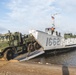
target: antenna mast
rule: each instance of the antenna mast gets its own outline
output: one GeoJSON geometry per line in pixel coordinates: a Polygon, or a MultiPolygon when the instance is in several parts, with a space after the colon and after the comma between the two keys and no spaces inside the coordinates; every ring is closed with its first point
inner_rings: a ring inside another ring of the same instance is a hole
{"type": "Polygon", "coordinates": [[[56,13],[51,16],[52,20],[52,27],[55,28],[55,16],[59,14],[60,13],[56,13]]]}

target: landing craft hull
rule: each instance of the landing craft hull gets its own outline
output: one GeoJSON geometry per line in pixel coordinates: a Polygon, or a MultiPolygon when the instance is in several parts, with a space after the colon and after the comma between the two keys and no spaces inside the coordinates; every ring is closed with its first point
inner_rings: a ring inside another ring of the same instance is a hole
{"type": "Polygon", "coordinates": [[[64,47],[65,46],[64,43],[64,38],[63,37],[50,35],[44,32],[36,30],[32,30],[28,32],[31,33],[34,37],[35,39],[40,45],[43,49],[43,50],[47,50],[58,49],[59,47],[59,49],[64,47]]]}

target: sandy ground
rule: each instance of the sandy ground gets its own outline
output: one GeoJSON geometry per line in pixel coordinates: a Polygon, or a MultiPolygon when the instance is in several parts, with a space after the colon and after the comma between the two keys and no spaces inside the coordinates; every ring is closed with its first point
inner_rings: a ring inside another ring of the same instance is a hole
{"type": "Polygon", "coordinates": [[[71,68],[59,65],[55,65],[47,64],[44,65],[39,63],[40,64],[30,63],[24,62],[20,62],[16,60],[9,61],[1,60],[0,61],[0,75],[76,75],[76,68],[74,67],[69,67],[71,68]]]}

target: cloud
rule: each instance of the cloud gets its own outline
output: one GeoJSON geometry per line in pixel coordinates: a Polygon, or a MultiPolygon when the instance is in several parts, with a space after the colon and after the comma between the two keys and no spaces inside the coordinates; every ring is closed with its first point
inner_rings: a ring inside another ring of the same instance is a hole
{"type": "Polygon", "coordinates": [[[8,30],[4,27],[0,26],[0,33],[3,33],[7,31],[8,30]]]}
{"type": "Polygon", "coordinates": [[[60,0],[39,0],[41,1],[37,0],[11,0],[5,5],[7,5],[6,8],[10,11],[5,14],[8,15],[4,17],[3,21],[0,21],[3,27],[12,31],[19,31],[23,33],[27,33],[29,29],[32,29],[43,30],[47,27],[51,27],[52,22],[51,21],[51,15],[55,13],[60,13],[59,15],[55,16],[55,21],[57,29],[59,29],[61,32],[64,31],[62,32],[67,31],[71,31],[71,27],[72,28],[72,30],[76,23],[75,21],[76,17],[75,19],[76,14],[75,16],[76,11],[75,9],[76,5],[76,1],[74,0],[65,0],[67,1],[62,0],[58,1],[60,0]]]}
{"type": "Polygon", "coordinates": [[[56,4],[61,8],[63,12],[70,13],[76,13],[76,9],[75,11],[76,7],[76,1],[74,0],[59,0],[61,1],[57,0],[56,0],[56,4]]]}
{"type": "Polygon", "coordinates": [[[20,27],[20,25],[23,26],[25,25],[25,29],[27,26],[29,30],[31,28],[32,30],[32,28],[36,29],[34,28],[38,29],[36,28],[40,29],[38,28],[42,29],[40,28],[43,27],[43,25],[47,24],[45,25],[49,24],[49,18],[51,17],[49,11],[50,13],[50,9],[51,11],[55,8],[52,6],[50,8],[50,5],[53,4],[51,3],[55,1],[53,0],[47,0],[49,1],[45,0],[39,0],[41,1],[37,0],[27,0],[29,1],[25,0],[11,0],[11,1],[8,5],[9,10],[10,8],[10,12],[6,15],[8,15],[11,21],[13,21],[14,25],[15,23],[18,24],[20,27]]]}
{"type": "Polygon", "coordinates": [[[37,20],[44,17],[44,15],[48,15],[46,14],[50,9],[53,10],[53,7],[48,6],[55,0],[53,0],[49,1],[51,0],[46,1],[48,0],[40,0],[42,1],[36,0],[27,0],[29,1],[25,0],[14,0],[10,2],[8,6],[10,7],[8,8],[12,11],[8,13],[9,17],[14,20],[18,20],[19,22],[30,21],[34,19],[34,20],[38,19],[37,20]]]}

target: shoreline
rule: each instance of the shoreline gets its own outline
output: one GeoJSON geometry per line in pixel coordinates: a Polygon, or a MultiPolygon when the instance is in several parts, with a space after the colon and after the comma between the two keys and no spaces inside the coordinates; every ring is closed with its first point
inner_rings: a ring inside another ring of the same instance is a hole
{"type": "Polygon", "coordinates": [[[43,65],[45,64],[41,64],[31,63],[25,62],[25,63],[14,60],[8,61],[0,60],[0,75],[65,75],[63,74],[70,75],[76,75],[76,67],[69,67],[61,65],[47,64],[43,65]]]}

